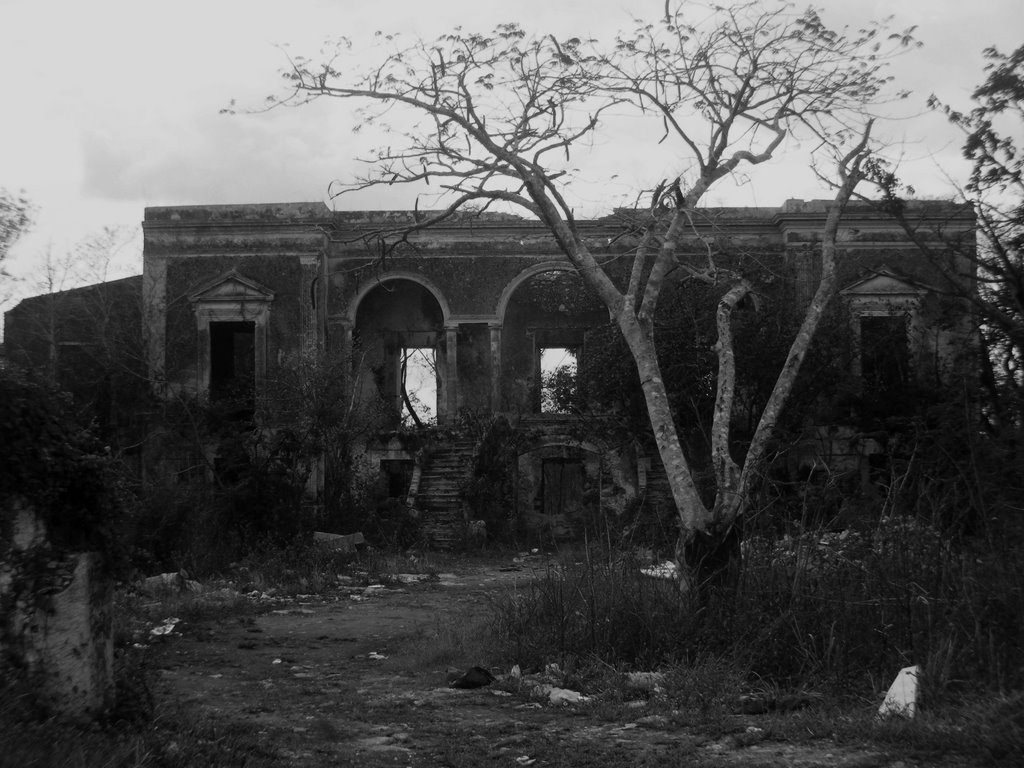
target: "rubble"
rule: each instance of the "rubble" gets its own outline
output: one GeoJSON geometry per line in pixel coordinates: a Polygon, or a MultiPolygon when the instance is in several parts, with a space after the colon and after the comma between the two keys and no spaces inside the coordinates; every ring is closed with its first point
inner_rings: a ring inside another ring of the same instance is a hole
{"type": "Polygon", "coordinates": [[[628,690],[655,693],[662,692],[665,681],[665,674],[657,672],[631,672],[626,675],[625,686],[628,690]]]}
{"type": "Polygon", "coordinates": [[[641,574],[652,578],[673,579],[677,579],[679,575],[678,565],[673,561],[667,560],[659,565],[644,567],[640,569],[641,574]]]}
{"type": "Polygon", "coordinates": [[[175,617],[165,619],[158,625],[150,629],[149,634],[153,637],[158,637],[170,635],[174,630],[176,626],[181,620],[175,617]]]}
{"type": "Polygon", "coordinates": [[[313,536],[314,542],[327,549],[336,550],[345,553],[353,553],[357,551],[357,548],[366,544],[365,538],[361,532],[343,535],[318,531],[314,531],[313,536]]]}
{"type": "Polygon", "coordinates": [[[901,669],[894,680],[878,710],[878,717],[902,717],[913,719],[916,714],[918,695],[918,678],[921,671],[917,665],[901,669]]]}
{"type": "Polygon", "coordinates": [[[482,667],[476,666],[472,666],[463,672],[456,669],[449,669],[447,672],[447,683],[449,688],[468,689],[473,689],[488,686],[496,680],[495,676],[488,670],[482,667]]]}

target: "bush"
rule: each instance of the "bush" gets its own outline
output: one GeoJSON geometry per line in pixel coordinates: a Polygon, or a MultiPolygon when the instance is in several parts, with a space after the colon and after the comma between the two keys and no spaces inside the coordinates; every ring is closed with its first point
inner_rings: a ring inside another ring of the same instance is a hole
{"type": "Polygon", "coordinates": [[[122,532],[123,508],[114,466],[108,451],[78,419],[69,397],[36,382],[11,367],[1,367],[0,372],[0,445],[4,448],[0,465],[0,540],[9,541],[13,501],[18,498],[30,505],[47,526],[49,544],[61,552],[96,551],[102,554],[107,568],[117,570],[126,563],[122,532]]]}
{"type": "Polygon", "coordinates": [[[555,662],[565,666],[584,660],[597,660],[612,665],[624,663],[642,669],[687,656],[686,645],[680,640],[693,634],[693,620],[685,609],[685,602],[673,582],[643,576],[633,558],[596,560],[588,558],[585,562],[549,568],[545,574],[525,587],[502,595],[495,600],[492,630],[498,646],[510,662],[519,664],[525,669],[543,668],[546,663],[555,662]]]}
{"type": "Polygon", "coordinates": [[[987,547],[985,538],[955,540],[918,518],[888,517],[869,530],[832,532],[822,528],[779,539],[755,538],[745,542],[741,572],[737,584],[710,588],[699,610],[692,611],[672,581],[646,578],[629,558],[590,559],[550,570],[537,582],[497,599],[493,631],[505,657],[524,666],[541,667],[547,662],[595,659],[607,664],[647,668],[663,662],[725,659],[753,678],[784,689],[812,684],[837,690],[875,694],[887,686],[898,668],[914,664],[922,666],[925,705],[938,703],[964,688],[1017,689],[1024,685],[1024,563],[1012,551],[987,547]]]}

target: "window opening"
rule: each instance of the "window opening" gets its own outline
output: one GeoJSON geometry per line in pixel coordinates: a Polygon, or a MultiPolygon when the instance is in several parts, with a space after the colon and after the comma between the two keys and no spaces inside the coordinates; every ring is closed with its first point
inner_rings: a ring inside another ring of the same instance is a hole
{"type": "Polygon", "coordinates": [[[559,347],[542,347],[540,351],[541,413],[554,414],[568,414],[576,410],[578,401],[578,352],[575,348],[559,347]]]}
{"type": "Polygon", "coordinates": [[[402,404],[401,417],[402,425],[421,427],[435,422],[437,402],[437,375],[435,349],[431,347],[406,347],[401,350],[400,386],[402,404]]]}
{"type": "Polygon", "coordinates": [[[897,390],[905,386],[909,381],[910,357],[907,329],[907,319],[903,316],[861,316],[860,322],[861,370],[862,378],[866,385],[875,391],[884,392],[897,390]]]}
{"type": "Polygon", "coordinates": [[[209,327],[210,339],[210,385],[209,389],[211,401],[229,402],[245,410],[252,410],[254,405],[255,371],[255,323],[251,321],[235,321],[231,322],[211,322],[209,327]]]}

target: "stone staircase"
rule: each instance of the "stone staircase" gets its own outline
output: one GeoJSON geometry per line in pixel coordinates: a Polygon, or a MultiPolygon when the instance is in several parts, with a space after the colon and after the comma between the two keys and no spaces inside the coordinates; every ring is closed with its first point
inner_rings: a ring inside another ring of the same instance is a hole
{"type": "Polygon", "coordinates": [[[421,471],[418,489],[415,495],[415,506],[423,513],[423,534],[429,547],[441,549],[450,549],[462,543],[466,524],[461,490],[470,477],[476,443],[471,440],[455,440],[436,447],[428,463],[421,471]]]}

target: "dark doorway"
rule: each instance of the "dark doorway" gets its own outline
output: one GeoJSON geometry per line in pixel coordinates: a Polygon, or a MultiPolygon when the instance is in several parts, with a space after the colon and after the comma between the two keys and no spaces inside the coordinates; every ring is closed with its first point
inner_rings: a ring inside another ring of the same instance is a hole
{"type": "Polygon", "coordinates": [[[405,498],[409,493],[414,467],[414,461],[405,459],[381,459],[380,468],[387,484],[387,498],[405,498]]]}
{"type": "Polygon", "coordinates": [[[869,390],[879,393],[886,393],[902,390],[909,382],[910,356],[907,329],[907,319],[903,316],[866,316],[860,318],[861,367],[862,379],[869,390]]]}
{"type": "Polygon", "coordinates": [[[228,403],[240,410],[252,410],[254,406],[255,372],[255,323],[251,321],[235,321],[231,322],[210,322],[210,401],[228,403]]]}
{"type": "Polygon", "coordinates": [[[579,459],[543,459],[542,468],[542,480],[543,514],[555,537],[564,538],[571,535],[573,524],[580,522],[583,506],[583,464],[579,459]]]}

